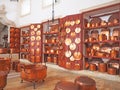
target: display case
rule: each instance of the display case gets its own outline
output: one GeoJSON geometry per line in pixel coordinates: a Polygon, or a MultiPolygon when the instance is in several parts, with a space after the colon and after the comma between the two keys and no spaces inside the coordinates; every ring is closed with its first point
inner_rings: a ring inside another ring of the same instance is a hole
{"type": "Polygon", "coordinates": [[[96,9],[89,11],[83,13],[84,23],[84,51],[86,51],[82,54],[84,54],[85,67],[84,67],[85,69],[94,70],[92,71],[100,70],[104,68],[109,68],[110,65],[108,65],[111,59],[112,60],[116,60],[118,61],[118,65],[116,69],[119,71],[120,69],[120,63],[119,65],[120,59],[120,4],[115,4],[117,5],[113,5],[104,7],[97,9],[96,9]],[[99,68],[100,64],[103,65],[107,67],[101,67],[100,66],[99,68]],[[100,63],[104,63],[105,64],[102,64],[100,63]]]}
{"type": "Polygon", "coordinates": [[[29,47],[30,39],[30,26],[29,25],[27,26],[21,27],[21,31],[20,38],[21,36],[20,41],[20,59],[28,59],[28,61],[30,56],[29,49],[30,45],[29,47]]]}
{"type": "Polygon", "coordinates": [[[36,63],[41,63],[42,61],[42,44],[41,46],[42,42],[42,24],[38,23],[36,24],[31,24],[30,27],[30,41],[29,45],[30,45],[29,51],[30,53],[30,57],[29,57],[31,62],[36,63]]]}
{"type": "Polygon", "coordinates": [[[58,60],[59,50],[59,19],[55,19],[54,21],[48,21],[43,23],[43,60],[46,62],[57,64],[58,64],[58,60]]]}
{"type": "Polygon", "coordinates": [[[19,53],[20,51],[20,29],[19,28],[11,27],[10,28],[10,53],[19,53]]]}
{"type": "Polygon", "coordinates": [[[82,50],[82,14],[77,14],[75,15],[70,15],[65,17],[60,20],[60,37],[59,42],[60,46],[59,55],[59,66],[69,69],[75,70],[79,70],[83,69],[82,50]]]}

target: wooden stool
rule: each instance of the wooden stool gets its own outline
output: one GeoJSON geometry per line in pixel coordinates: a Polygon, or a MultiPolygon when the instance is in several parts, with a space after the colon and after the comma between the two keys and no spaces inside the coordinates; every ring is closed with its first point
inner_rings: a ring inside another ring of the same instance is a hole
{"type": "Polygon", "coordinates": [[[105,63],[99,63],[98,66],[98,70],[101,72],[106,72],[107,70],[107,64],[105,63]]]}
{"type": "Polygon", "coordinates": [[[80,90],[79,87],[80,86],[72,82],[65,81],[61,81],[59,82],[55,85],[55,86],[54,90],[80,90]]]}
{"type": "Polygon", "coordinates": [[[79,76],[81,77],[77,77],[75,80],[75,84],[78,84],[79,85],[81,90],[96,90],[96,84],[95,80],[92,79],[86,76],[79,76]]]}
{"type": "Polygon", "coordinates": [[[97,68],[96,64],[91,63],[89,67],[89,70],[94,71],[98,70],[97,69],[97,68]]]}
{"type": "Polygon", "coordinates": [[[108,74],[115,75],[117,74],[117,69],[112,67],[109,67],[107,71],[108,74]]]}

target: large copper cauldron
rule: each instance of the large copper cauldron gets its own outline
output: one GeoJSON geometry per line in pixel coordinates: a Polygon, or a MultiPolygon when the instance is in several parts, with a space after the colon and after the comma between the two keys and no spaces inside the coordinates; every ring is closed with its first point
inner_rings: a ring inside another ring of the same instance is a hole
{"type": "Polygon", "coordinates": [[[3,71],[0,71],[0,90],[4,90],[2,89],[6,86],[7,82],[7,72],[3,71]]]}
{"type": "Polygon", "coordinates": [[[28,81],[33,83],[35,89],[35,83],[40,81],[44,81],[44,80],[47,75],[47,67],[44,65],[35,65],[31,64],[33,65],[22,65],[21,68],[21,78],[23,83],[23,80],[28,81]]]}

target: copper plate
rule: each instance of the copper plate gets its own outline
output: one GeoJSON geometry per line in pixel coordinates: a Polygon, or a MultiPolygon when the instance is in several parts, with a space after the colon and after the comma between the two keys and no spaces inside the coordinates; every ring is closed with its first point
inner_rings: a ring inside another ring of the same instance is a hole
{"type": "Polygon", "coordinates": [[[72,42],[70,38],[66,38],[65,41],[65,43],[67,46],[71,44],[71,42],[72,42]]]}
{"type": "Polygon", "coordinates": [[[70,52],[69,50],[65,52],[65,56],[68,57],[72,56],[71,55],[71,50],[70,52]]]}
{"type": "Polygon", "coordinates": [[[41,32],[39,31],[38,30],[36,34],[38,35],[41,35],[41,32]]]}
{"type": "Polygon", "coordinates": [[[71,29],[70,31],[70,28],[66,28],[66,33],[70,33],[71,29]]]}
{"type": "Polygon", "coordinates": [[[81,29],[82,28],[76,27],[75,30],[76,33],[80,33],[81,29]]]}
{"type": "Polygon", "coordinates": [[[75,41],[76,44],[78,44],[82,41],[81,40],[80,38],[76,38],[75,41]]]}
{"type": "Polygon", "coordinates": [[[31,41],[34,41],[35,39],[35,37],[33,36],[31,36],[31,41]]]}
{"type": "Polygon", "coordinates": [[[75,50],[76,48],[76,44],[75,43],[71,43],[69,47],[71,51],[72,50],[75,50]]]}
{"type": "Polygon", "coordinates": [[[30,28],[33,29],[34,29],[34,25],[31,25],[30,28]]]}

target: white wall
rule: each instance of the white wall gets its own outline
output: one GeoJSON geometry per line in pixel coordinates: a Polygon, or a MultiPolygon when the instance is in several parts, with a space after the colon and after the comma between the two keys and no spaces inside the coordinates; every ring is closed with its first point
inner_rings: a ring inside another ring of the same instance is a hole
{"type": "MultiPolygon", "coordinates": [[[[52,10],[52,7],[42,8],[42,0],[31,0],[31,13],[29,15],[22,17],[21,17],[19,12],[20,10],[20,5],[17,4],[19,3],[15,2],[10,2],[10,0],[0,0],[0,4],[3,3],[5,3],[6,7],[7,15],[8,19],[15,21],[18,26],[22,26],[27,25],[33,23],[39,23],[45,20],[51,19],[52,15],[51,8],[52,10]],[[19,10],[18,9],[19,6],[19,10]]],[[[64,16],[73,14],[80,13],[81,10],[95,6],[98,6],[102,4],[108,3],[112,1],[116,1],[116,2],[120,0],[60,0],[60,3],[56,5],[55,6],[55,17],[64,17],[64,16]]]]}

